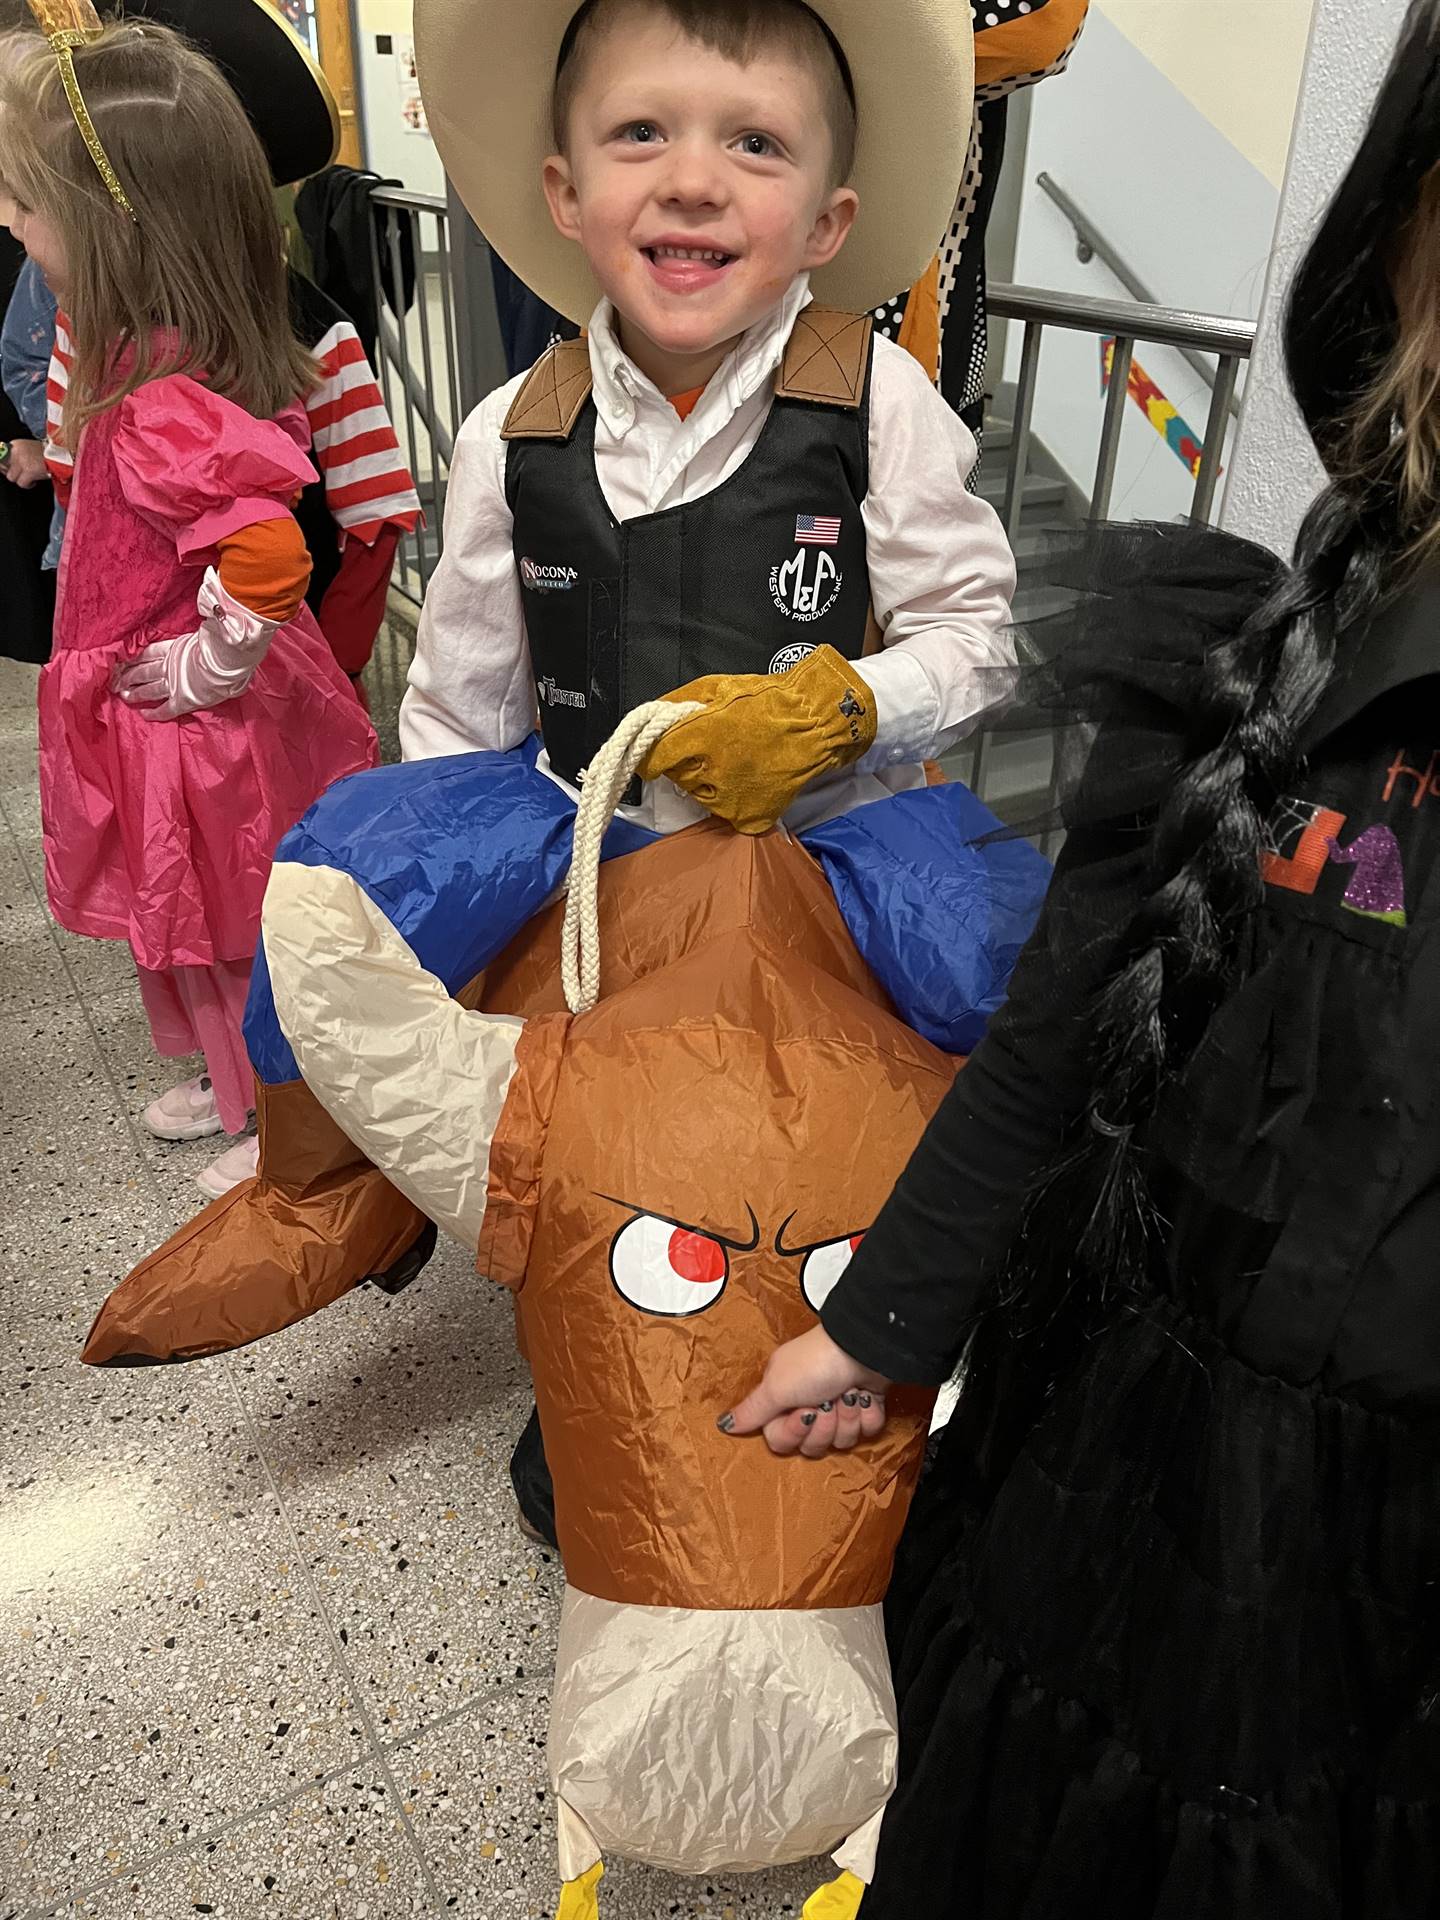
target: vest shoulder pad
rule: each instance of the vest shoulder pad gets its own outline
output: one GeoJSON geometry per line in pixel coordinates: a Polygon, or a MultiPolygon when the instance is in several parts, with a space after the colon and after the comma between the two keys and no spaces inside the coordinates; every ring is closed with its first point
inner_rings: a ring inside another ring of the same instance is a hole
{"type": "Polygon", "coordinates": [[[588,343],[583,339],[559,342],[542,356],[526,379],[513,402],[502,430],[502,440],[568,440],[593,389],[588,343]]]}
{"type": "Polygon", "coordinates": [[[811,305],[801,311],[786,349],[777,386],[777,396],[858,411],[865,393],[874,323],[871,316],[811,305]]]}

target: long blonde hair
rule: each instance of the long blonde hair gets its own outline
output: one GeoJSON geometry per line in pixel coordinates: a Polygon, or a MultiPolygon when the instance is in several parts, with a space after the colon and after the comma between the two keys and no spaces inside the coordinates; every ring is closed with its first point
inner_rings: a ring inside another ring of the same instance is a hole
{"type": "Polygon", "coordinates": [[[317,366],[291,332],[283,246],[264,152],[238,100],[215,66],[178,34],[151,22],[110,25],[98,39],[75,50],[75,71],[98,134],[137,214],[133,222],[111,197],[79,133],[52,51],[42,42],[0,78],[0,174],[14,198],[49,221],[63,240],[67,258],[66,312],[75,349],[64,414],[64,438],[73,448],[86,421],[161,374],[185,371],[259,418],[271,417],[315,385],[317,366]]]}

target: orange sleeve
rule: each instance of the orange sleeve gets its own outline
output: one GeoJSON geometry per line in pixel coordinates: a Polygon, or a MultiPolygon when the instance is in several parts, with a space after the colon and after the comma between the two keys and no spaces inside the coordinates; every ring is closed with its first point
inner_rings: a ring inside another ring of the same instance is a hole
{"type": "Polygon", "coordinates": [[[312,569],[311,558],[297,521],[290,515],[250,525],[216,541],[220,556],[217,571],[227,593],[261,618],[283,623],[293,618],[302,602],[312,569]]]}

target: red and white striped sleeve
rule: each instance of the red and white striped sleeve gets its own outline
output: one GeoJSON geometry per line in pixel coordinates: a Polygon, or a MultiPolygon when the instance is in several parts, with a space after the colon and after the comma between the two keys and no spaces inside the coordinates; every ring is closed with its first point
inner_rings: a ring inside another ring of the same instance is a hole
{"type": "Polygon", "coordinates": [[[423,518],[419,496],[403,459],[391,419],[358,335],[348,321],[338,321],[312,350],[321,367],[321,382],[307,398],[315,461],[324,481],[328,510],[344,536],[353,536],[369,546],[387,526],[410,533],[423,518]]]}
{"type": "Polygon", "coordinates": [[[55,338],[46,384],[47,430],[45,457],[61,506],[68,506],[68,495],[74,468],[74,454],[63,445],[62,419],[73,356],[73,347],[65,315],[59,311],[56,316],[55,338]]]}

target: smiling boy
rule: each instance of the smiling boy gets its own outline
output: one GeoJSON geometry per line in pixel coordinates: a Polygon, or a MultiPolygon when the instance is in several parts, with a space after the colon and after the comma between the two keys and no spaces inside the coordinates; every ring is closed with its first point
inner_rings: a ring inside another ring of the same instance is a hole
{"type": "Polygon", "coordinates": [[[420,12],[422,67],[442,152],[492,244],[538,292],[589,329],[483,403],[458,436],[442,560],[428,597],[401,723],[405,758],[519,746],[534,730],[537,693],[544,746],[538,769],[569,786],[627,709],[705,679],[710,710],[676,729],[645,769],[653,778],[628,818],[660,832],[691,824],[705,807],[746,831],[811,823],[924,781],[920,763],[963,737],[1007,664],[1013,562],[994,512],[964,490],[976,446],[906,353],[872,333],[867,310],[917,276],[944,225],[968,122],[969,9],[961,1],[880,9],[779,0],[592,0],[571,20],[566,2],[523,11],[451,1],[420,12]],[[549,93],[552,112],[537,126],[530,88],[549,93]],[[811,278],[845,309],[812,305],[811,278]],[[915,152],[928,153],[933,179],[916,179],[915,152]],[[750,685],[716,687],[714,676],[746,676],[750,685]]]}
{"type": "MultiPolygon", "coordinates": [[[[964,489],[975,444],[906,352],[874,335],[870,310],[925,269],[950,212],[969,128],[973,51],[968,0],[596,0],[573,17],[572,0],[416,0],[416,28],[427,113],[448,171],[498,252],[546,302],[590,327],[481,405],[456,436],[442,558],[428,595],[400,727],[408,764],[339,784],[279,847],[245,1025],[263,1116],[259,1178],[154,1255],[126,1281],[108,1355],[211,1351],[292,1323],[371,1275],[393,1289],[415,1277],[435,1240],[418,1200],[435,1142],[420,1123],[458,1051],[475,1066],[464,1125],[494,1121],[514,1067],[516,1034],[474,1013],[468,989],[563,884],[570,866],[577,788],[591,757],[633,706],[682,690],[703,708],[667,733],[602,849],[615,858],[713,814],[750,834],[784,821],[823,868],[860,955],[903,1019],[953,1055],[976,1045],[1038,911],[1046,865],[960,786],[927,788],[921,762],[960,738],[1006,677],[1012,560],[993,513],[964,489]],[[357,1042],[354,1015],[384,998],[382,952],[401,969],[383,1045],[357,1042]]],[[[472,1200],[487,1184],[482,1165],[464,1181],[472,1200]]],[[[463,1205],[447,1223],[473,1245],[463,1205]]]]}

